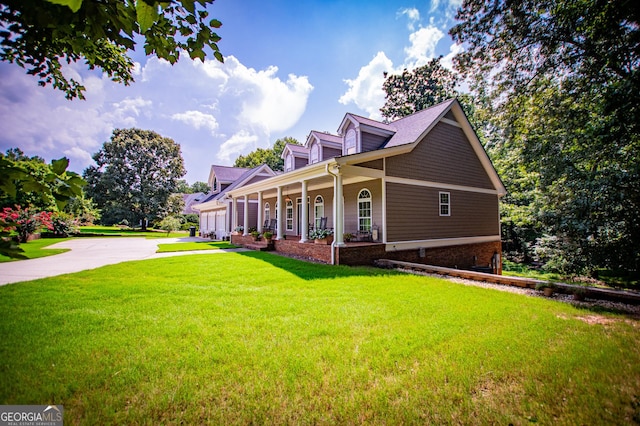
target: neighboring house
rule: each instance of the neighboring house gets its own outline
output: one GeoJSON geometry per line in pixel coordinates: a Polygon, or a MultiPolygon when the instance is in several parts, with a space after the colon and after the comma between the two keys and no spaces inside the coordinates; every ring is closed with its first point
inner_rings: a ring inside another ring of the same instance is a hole
{"type": "Polygon", "coordinates": [[[339,126],[337,135],[312,131],[304,146],[287,145],[282,154],[285,162],[285,173],[258,180],[247,180],[225,190],[225,199],[229,206],[248,204],[252,206],[245,214],[238,209],[231,216],[228,229],[243,225],[245,235],[232,236],[232,242],[248,243],[247,230],[253,226],[260,230],[267,219],[277,219],[275,250],[335,263],[350,264],[370,264],[375,258],[388,258],[460,268],[489,265],[501,252],[499,208],[499,198],[507,192],[457,100],[452,99],[391,123],[385,123],[347,113],[339,126]],[[325,225],[335,231],[333,245],[320,249],[309,244],[309,229],[325,225]],[[344,234],[353,234],[359,242],[345,243],[344,234]]]}
{"type": "MultiPolygon", "coordinates": [[[[209,236],[219,240],[228,238],[233,230],[237,225],[231,219],[234,211],[240,215],[244,215],[244,205],[243,200],[236,204],[227,194],[228,190],[244,185],[251,184],[275,175],[269,166],[263,165],[251,169],[213,165],[211,168],[208,183],[212,190],[197,204],[191,205],[192,209],[200,214],[200,235],[209,236]]],[[[257,202],[249,202],[255,205],[247,211],[253,211],[252,217],[255,221],[255,213],[257,209],[257,202]]]]}
{"type": "Polygon", "coordinates": [[[183,194],[182,195],[185,206],[182,213],[185,214],[198,214],[198,211],[192,209],[192,206],[201,203],[207,196],[207,194],[200,192],[197,193],[183,194]]]}

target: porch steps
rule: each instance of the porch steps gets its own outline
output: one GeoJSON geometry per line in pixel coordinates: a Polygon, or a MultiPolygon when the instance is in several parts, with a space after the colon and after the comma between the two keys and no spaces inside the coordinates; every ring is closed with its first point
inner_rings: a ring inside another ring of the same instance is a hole
{"type": "MultiPolygon", "coordinates": [[[[388,268],[400,268],[423,272],[455,277],[472,280],[535,289],[538,284],[551,284],[547,281],[539,280],[528,278],[501,275],[442,267],[408,262],[385,259],[378,259],[375,263],[377,267],[388,268]]],[[[607,300],[636,305],[640,304],[640,293],[620,290],[575,285],[560,283],[552,283],[557,292],[569,294],[580,292],[587,298],[607,300]]]]}
{"type": "Polygon", "coordinates": [[[244,244],[245,248],[256,251],[271,251],[275,250],[273,244],[262,243],[260,242],[256,242],[249,244],[244,244]]]}

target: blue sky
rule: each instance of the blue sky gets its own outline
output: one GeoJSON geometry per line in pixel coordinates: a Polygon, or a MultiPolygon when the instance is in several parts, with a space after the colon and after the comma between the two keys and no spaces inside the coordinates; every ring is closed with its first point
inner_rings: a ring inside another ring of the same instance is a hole
{"type": "Polygon", "coordinates": [[[38,155],[48,160],[65,156],[71,160],[70,169],[80,173],[94,161],[90,158],[110,137],[113,129],[135,127],[155,131],[180,143],[185,161],[188,182],[207,181],[211,164],[231,165],[239,155],[270,146],[279,138],[291,135],[303,144],[311,130],[335,132],[346,112],[379,119],[379,108],[384,104],[383,72],[400,72],[423,64],[433,57],[443,55],[445,66],[459,49],[447,34],[461,0],[437,0],[418,2],[391,1],[277,0],[215,0],[209,15],[222,21],[220,48],[225,58],[225,65],[214,60],[190,61],[186,55],[175,65],[134,52],[136,82],[129,86],[118,85],[99,73],[86,70],[81,63],[65,68],[65,75],[81,80],[87,88],[85,101],[67,101],[59,91],[38,86],[35,78],[28,76],[16,65],[0,62],[0,151],[19,146],[27,155],[38,155]]]}

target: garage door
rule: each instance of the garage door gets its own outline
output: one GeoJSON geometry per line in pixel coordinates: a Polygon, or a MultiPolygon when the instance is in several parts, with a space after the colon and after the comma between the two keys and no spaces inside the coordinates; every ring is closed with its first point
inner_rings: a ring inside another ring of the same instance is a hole
{"type": "Polygon", "coordinates": [[[225,237],[227,236],[226,223],[226,212],[217,212],[216,215],[216,222],[215,220],[216,226],[215,225],[216,232],[216,239],[221,240],[225,237]]]}

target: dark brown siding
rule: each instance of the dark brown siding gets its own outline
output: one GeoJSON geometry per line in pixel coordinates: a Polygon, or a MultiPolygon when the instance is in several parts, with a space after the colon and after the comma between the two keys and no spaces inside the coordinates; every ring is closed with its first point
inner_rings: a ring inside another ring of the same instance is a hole
{"type": "Polygon", "coordinates": [[[444,123],[439,123],[427,136],[424,140],[419,143],[412,152],[387,158],[386,163],[386,174],[392,176],[422,180],[489,189],[494,189],[493,185],[463,132],[461,128],[444,123]]]}
{"type": "Polygon", "coordinates": [[[357,166],[369,168],[379,170],[383,170],[383,161],[384,160],[380,159],[379,160],[375,160],[367,162],[365,162],[357,164],[357,166]]]}
{"type": "Polygon", "coordinates": [[[329,159],[337,157],[342,155],[342,151],[341,149],[337,149],[331,148],[325,146],[323,149],[322,153],[323,157],[322,159],[323,161],[329,159]]]}
{"type": "Polygon", "coordinates": [[[372,196],[372,224],[378,225],[381,229],[382,223],[382,188],[380,179],[356,184],[346,185],[343,190],[344,200],[344,233],[355,233],[358,229],[358,195],[361,190],[365,188],[369,190],[372,196]]]}
{"type": "Polygon", "coordinates": [[[296,170],[306,166],[308,165],[308,160],[307,158],[295,157],[294,167],[296,170]]]}
{"type": "Polygon", "coordinates": [[[361,132],[361,143],[362,145],[361,152],[366,152],[376,150],[380,148],[389,138],[387,137],[361,132]]]}
{"type": "Polygon", "coordinates": [[[499,225],[498,200],[497,195],[477,193],[464,191],[442,190],[432,188],[392,183],[387,183],[387,241],[409,241],[416,240],[499,235],[499,225]],[[440,191],[449,192],[451,203],[451,216],[439,216],[439,195],[440,191]]]}
{"type": "Polygon", "coordinates": [[[448,111],[446,115],[444,117],[451,120],[456,121],[457,121],[453,113],[451,112],[453,111],[448,111]]]}

